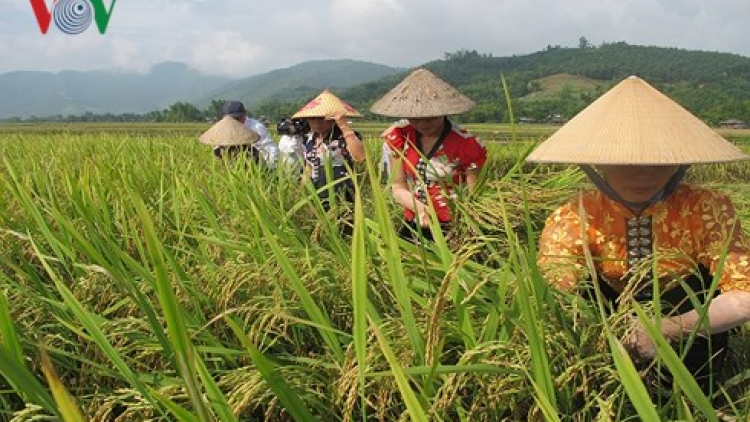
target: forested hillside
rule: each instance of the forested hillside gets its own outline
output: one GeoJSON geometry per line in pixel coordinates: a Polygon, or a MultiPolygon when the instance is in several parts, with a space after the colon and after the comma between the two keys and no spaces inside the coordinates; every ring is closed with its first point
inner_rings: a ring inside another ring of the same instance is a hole
{"type": "Polygon", "coordinates": [[[211,100],[224,99],[241,99],[250,110],[261,104],[278,103],[295,103],[308,100],[324,89],[329,88],[338,91],[367,82],[380,79],[391,74],[400,73],[403,69],[367,62],[351,60],[319,60],[305,62],[293,66],[238,80],[228,84],[198,99],[195,103],[200,106],[207,105],[211,100]]]}
{"type": "MultiPolygon", "coordinates": [[[[495,57],[468,50],[445,54],[444,58],[423,65],[455,86],[479,104],[475,109],[460,118],[464,121],[480,122],[491,121],[509,121],[510,117],[501,80],[501,74],[505,79],[512,101],[515,118],[524,117],[542,121],[559,114],[562,118],[569,118],[614,84],[631,74],[640,76],[702,118],[713,124],[725,119],[734,118],[750,121],[750,58],[727,53],[692,51],[671,48],[635,46],[621,42],[592,47],[583,38],[579,48],[548,47],[542,51],[523,56],[495,57]],[[577,76],[589,82],[565,86],[553,95],[531,95],[543,89],[543,80],[549,76],[562,74],[577,76]]],[[[404,77],[404,73],[395,75],[342,92],[342,96],[366,111],[371,104],[404,77]]]]}

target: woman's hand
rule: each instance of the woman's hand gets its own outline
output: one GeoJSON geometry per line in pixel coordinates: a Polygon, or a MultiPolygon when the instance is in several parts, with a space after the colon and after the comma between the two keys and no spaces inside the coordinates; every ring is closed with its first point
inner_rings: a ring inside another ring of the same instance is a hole
{"type": "Polygon", "coordinates": [[[325,116],[325,120],[333,120],[337,126],[338,126],[347,145],[347,148],[355,162],[362,162],[365,158],[365,151],[363,142],[357,135],[348,125],[345,113],[341,112],[337,112],[325,116]]]}
{"type": "MultiPolygon", "coordinates": [[[[680,315],[669,317],[662,317],[660,331],[669,342],[678,341],[690,332],[695,331],[696,335],[705,337],[727,331],[750,321],[750,291],[732,290],[721,294],[711,300],[705,321],[695,309],[680,315]]],[[[631,336],[623,343],[632,355],[652,359],[656,353],[654,344],[638,320],[635,320],[631,336]]]]}
{"type": "MultiPolygon", "coordinates": [[[[632,317],[632,330],[629,337],[622,343],[631,356],[637,361],[650,361],[656,357],[656,348],[655,344],[641,323],[637,318],[632,317]]],[[[668,317],[662,317],[660,330],[665,339],[671,343],[679,340],[683,334],[683,328],[680,324],[679,316],[675,319],[668,317]]]]}
{"type": "Polygon", "coordinates": [[[348,123],[346,119],[345,113],[341,112],[337,112],[325,116],[326,121],[327,120],[333,120],[339,128],[343,131],[348,128],[348,123]]]}
{"type": "Polygon", "coordinates": [[[634,325],[630,334],[627,339],[623,342],[623,345],[633,359],[637,362],[646,362],[654,359],[656,355],[656,348],[654,343],[640,322],[634,319],[634,325]]]}
{"type": "Polygon", "coordinates": [[[425,206],[418,204],[417,207],[417,220],[421,226],[421,227],[426,228],[430,227],[431,219],[430,212],[429,214],[429,209],[425,206]]]}

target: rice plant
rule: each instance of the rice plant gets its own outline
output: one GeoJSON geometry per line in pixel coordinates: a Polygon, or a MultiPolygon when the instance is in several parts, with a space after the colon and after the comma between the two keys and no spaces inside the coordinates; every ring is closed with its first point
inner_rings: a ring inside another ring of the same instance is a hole
{"type": "MultiPolygon", "coordinates": [[[[680,384],[664,399],[647,384],[618,345],[628,325],[622,315],[603,317],[596,304],[549,289],[535,266],[535,242],[547,214],[577,190],[589,187],[576,168],[527,166],[522,159],[539,134],[530,134],[517,143],[490,143],[490,159],[477,192],[461,197],[455,207],[460,218],[451,232],[426,248],[403,242],[396,234],[401,216],[378,172],[379,138],[368,136],[368,161],[356,169],[357,200],[352,210],[339,205],[326,212],[314,192],[293,175],[268,171],[239,162],[218,162],[195,139],[199,126],[181,130],[141,127],[118,130],[73,127],[65,130],[16,130],[0,138],[0,387],[0,421],[75,420],[77,411],[90,421],[397,420],[565,420],[569,421],[662,419],[703,420],[733,417],[745,421],[749,415],[747,371],[741,364],[748,351],[746,333],[736,336],[733,352],[737,369],[717,398],[707,398],[680,384]],[[342,238],[336,226],[345,212],[354,212],[354,235],[342,238]]],[[[747,163],[695,169],[690,177],[731,189],[744,222],[748,223],[747,163]]],[[[666,355],[659,358],[679,370],[680,362],[666,355]]]]}

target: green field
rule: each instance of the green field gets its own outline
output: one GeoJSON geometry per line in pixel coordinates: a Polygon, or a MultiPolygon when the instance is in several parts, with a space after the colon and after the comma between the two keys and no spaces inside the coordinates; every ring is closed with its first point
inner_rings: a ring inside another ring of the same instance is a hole
{"type": "MultiPolygon", "coordinates": [[[[658,360],[680,377],[671,393],[647,384],[619,345],[627,327],[625,313],[602,319],[597,306],[549,289],[535,267],[535,239],[550,211],[588,184],[576,168],[524,164],[524,154],[557,127],[530,125],[466,125],[485,140],[491,153],[478,190],[471,195],[461,191],[456,205],[460,218],[454,230],[427,249],[400,242],[395,233],[401,216],[378,172],[382,123],[353,122],[365,136],[370,158],[356,173],[359,199],[354,210],[355,234],[350,240],[339,237],[336,222],[347,209],[324,211],[314,191],[291,175],[219,163],[196,138],[208,125],[85,124],[69,125],[0,125],[0,421],[79,420],[104,421],[398,421],[534,421],[747,420],[750,416],[749,359],[750,335],[742,328],[733,341],[730,366],[734,369],[712,401],[701,393],[675,356],[662,351],[658,360]]],[[[693,167],[689,180],[731,191],[744,226],[750,226],[750,163],[693,167]]],[[[721,133],[750,153],[750,130],[721,133]]]]}

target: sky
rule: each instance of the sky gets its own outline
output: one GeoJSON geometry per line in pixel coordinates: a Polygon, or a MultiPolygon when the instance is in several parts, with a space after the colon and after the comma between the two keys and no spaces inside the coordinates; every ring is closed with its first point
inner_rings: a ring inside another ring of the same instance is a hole
{"type": "MultiPolygon", "coordinates": [[[[242,78],[297,64],[308,60],[353,59],[400,67],[414,67],[460,50],[472,50],[499,57],[529,54],[550,46],[577,47],[582,36],[593,46],[622,41],[631,44],[726,52],[750,56],[750,0],[308,0],[116,0],[105,34],[100,34],[94,21],[83,33],[69,36],[52,23],[46,35],[42,34],[29,0],[0,0],[0,73],[21,70],[51,71],[104,69],[125,72],[147,72],[153,65],[168,61],[182,62],[206,74],[242,78]]],[[[113,0],[56,0],[60,2],[101,2],[109,9],[113,0]]],[[[43,3],[52,10],[53,0],[32,0],[43,3]]]]}

